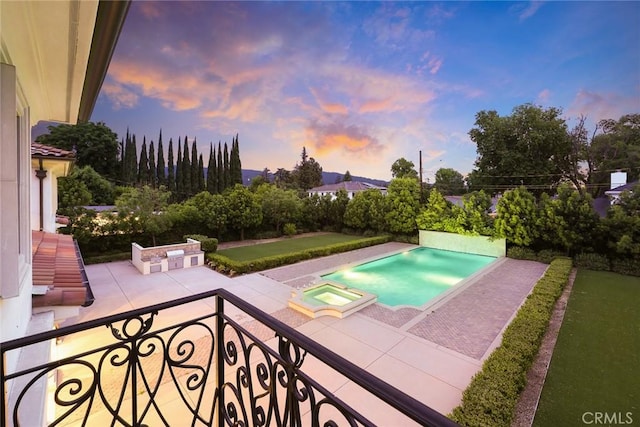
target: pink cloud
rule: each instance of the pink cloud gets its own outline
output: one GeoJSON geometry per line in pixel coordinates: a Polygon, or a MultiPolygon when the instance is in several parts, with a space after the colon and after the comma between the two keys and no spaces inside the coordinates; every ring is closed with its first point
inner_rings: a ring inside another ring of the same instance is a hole
{"type": "Polygon", "coordinates": [[[111,82],[105,82],[101,88],[104,93],[112,103],[115,109],[128,108],[132,108],[136,106],[139,99],[138,95],[119,84],[111,82]]]}
{"type": "Polygon", "coordinates": [[[315,119],[306,128],[306,132],[307,142],[313,145],[320,155],[324,155],[330,152],[335,151],[354,153],[358,153],[362,155],[372,155],[380,152],[384,147],[368,130],[363,127],[352,125],[347,125],[340,121],[334,121],[327,123],[320,123],[315,119]]]}
{"type": "Polygon", "coordinates": [[[443,63],[444,62],[440,59],[435,58],[431,58],[427,64],[430,69],[430,73],[434,75],[438,72],[441,67],[443,63]]]}
{"type": "Polygon", "coordinates": [[[537,102],[545,104],[549,101],[551,95],[551,91],[548,89],[544,89],[538,94],[537,98],[537,102]]]}
{"type": "Polygon", "coordinates": [[[148,19],[152,19],[159,18],[162,14],[160,9],[158,3],[149,1],[145,1],[140,3],[140,10],[143,16],[148,19]]]}
{"type": "Polygon", "coordinates": [[[520,21],[523,21],[535,15],[538,10],[542,7],[543,3],[542,1],[531,1],[525,8],[523,3],[518,3],[513,6],[512,9],[518,16],[520,21]]]}
{"type": "Polygon", "coordinates": [[[323,111],[327,113],[338,114],[348,114],[348,109],[345,105],[338,102],[328,102],[323,95],[320,94],[319,91],[313,88],[309,88],[309,89],[317,103],[323,111]]]}
{"type": "Polygon", "coordinates": [[[591,120],[598,121],[604,119],[617,119],[623,115],[637,111],[639,106],[637,96],[622,96],[618,94],[592,92],[582,89],[576,94],[566,114],[576,117],[583,115],[591,120]]]}

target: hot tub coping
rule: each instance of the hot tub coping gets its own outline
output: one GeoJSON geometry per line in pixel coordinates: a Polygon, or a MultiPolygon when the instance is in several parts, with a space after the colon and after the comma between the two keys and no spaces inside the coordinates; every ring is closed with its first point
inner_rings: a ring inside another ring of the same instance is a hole
{"type": "Polygon", "coordinates": [[[313,318],[324,316],[331,316],[339,318],[344,318],[369,305],[374,304],[377,300],[377,296],[355,288],[348,287],[342,284],[328,280],[324,279],[305,288],[292,290],[291,297],[288,301],[288,306],[293,309],[313,318]],[[304,293],[327,285],[348,292],[355,294],[360,295],[360,298],[346,304],[338,306],[330,304],[313,305],[304,301],[304,293]]]}

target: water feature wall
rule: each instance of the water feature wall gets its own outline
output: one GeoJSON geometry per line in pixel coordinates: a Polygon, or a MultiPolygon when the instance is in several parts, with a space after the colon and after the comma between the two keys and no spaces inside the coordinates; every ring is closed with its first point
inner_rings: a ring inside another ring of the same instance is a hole
{"type": "Polygon", "coordinates": [[[472,236],[450,233],[433,231],[419,230],[419,242],[420,246],[428,247],[437,249],[448,250],[466,253],[483,255],[497,257],[502,257],[506,256],[506,239],[502,238],[490,238],[486,236],[472,236]]]}

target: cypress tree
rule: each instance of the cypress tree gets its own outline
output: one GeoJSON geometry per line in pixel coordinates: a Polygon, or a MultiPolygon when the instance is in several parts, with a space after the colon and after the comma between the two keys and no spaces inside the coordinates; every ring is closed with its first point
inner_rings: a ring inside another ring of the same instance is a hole
{"type": "Polygon", "coordinates": [[[232,186],[233,184],[231,177],[229,159],[229,155],[227,143],[225,141],[224,148],[224,157],[223,161],[225,189],[232,186]]]}
{"type": "Polygon", "coordinates": [[[151,139],[149,147],[148,163],[149,165],[149,183],[152,188],[157,188],[156,164],[155,157],[155,148],[154,143],[151,139]]]}
{"type": "Polygon", "coordinates": [[[238,134],[232,141],[231,155],[230,153],[230,171],[231,181],[234,185],[236,183],[243,184],[242,175],[242,169],[240,157],[239,153],[239,149],[238,134]]]}
{"type": "Polygon", "coordinates": [[[136,138],[135,134],[132,135],[131,152],[129,165],[130,169],[130,185],[134,185],[137,180],[138,172],[137,146],[136,138]]]}
{"type": "Polygon", "coordinates": [[[168,152],[168,168],[167,185],[170,192],[175,196],[176,189],[176,185],[174,165],[173,149],[173,145],[172,138],[170,138],[168,152]]]}
{"type": "Polygon", "coordinates": [[[125,141],[125,155],[123,167],[123,185],[131,185],[131,169],[132,153],[132,143],[130,134],[127,131],[127,135],[125,141]]]}
{"type": "Polygon", "coordinates": [[[218,194],[217,181],[217,171],[215,153],[212,143],[210,143],[210,154],[208,163],[207,174],[207,191],[212,194],[218,194]]]}
{"type": "Polygon", "coordinates": [[[176,192],[177,200],[184,200],[184,194],[183,177],[182,179],[183,171],[183,164],[181,150],[181,140],[179,137],[178,144],[178,150],[176,166],[176,172],[175,176],[176,186],[176,192]]]}
{"type": "Polygon", "coordinates": [[[226,188],[224,178],[224,171],[222,151],[221,146],[221,142],[219,142],[218,147],[217,169],[218,185],[218,194],[222,194],[225,188],[226,188]]]}
{"type": "Polygon", "coordinates": [[[143,144],[142,144],[140,157],[138,169],[138,175],[137,182],[143,185],[148,184],[149,169],[146,140],[146,136],[143,136],[143,144]]]}
{"type": "Polygon", "coordinates": [[[191,157],[192,161],[190,173],[191,175],[191,180],[192,194],[196,194],[203,190],[200,186],[199,172],[200,170],[198,160],[198,155],[196,137],[192,144],[192,152],[191,157]]]}
{"type": "MultiPolygon", "coordinates": [[[[189,152],[187,135],[185,137],[183,149],[182,174],[183,189],[184,197],[187,198],[192,194],[191,169],[191,162],[189,156],[189,152]]],[[[198,161],[195,158],[194,161],[198,161]]]]}
{"type": "Polygon", "coordinates": [[[124,168],[126,156],[124,137],[122,139],[121,137],[120,148],[120,181],[124,183],[125,181],[125,166],[124,168]]]}
{"type": "Polygon", "coordinates": [[[160,134],[159,138],[158,147],[157,166],[156,171],[158,186],[167,186],[167,180],[165,172],[165,165],[163,149],[162,135],[162,131],[160,129],[160,134]]]}
{"type": "Polygon", "coordinates": [[[203,164],[203,158],[202,154],[199,155],[198,168],[198,192],[204,191],[205,189],[204,169],[203,164]]]}

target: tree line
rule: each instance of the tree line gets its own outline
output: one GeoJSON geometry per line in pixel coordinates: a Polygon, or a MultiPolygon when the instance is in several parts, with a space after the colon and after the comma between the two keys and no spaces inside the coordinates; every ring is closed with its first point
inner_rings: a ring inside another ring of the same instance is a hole
{"type": "Polygon", "coordinates": [[[126,186],[141,186],[148,185],[152,188],[159,188],[163,186],[171,192],[172,200],[179,201],[187,198],[205,190],[212,194],[222,193],[226,189],[236,184],[242,184],[242,169],[239,148],[238,134],[232,140],[230,152],[227,143],[218,142],[217,149],[211,142],[206,171],[204,166],[203,155],[198,153],[197,142],[195,137],[190,145],[188,135],[177,140],[177,156],[174,158],[174,143],[171,137],[168,143],[168,158],[166,164],[164,158],[164,150],[161,130],[158,138],[157,155],[153,139],[147,147],[146,137],[143,137],[139,160],[135,134],[130,134],[128,130],[120,145],[120,182],[126,186]]]}

